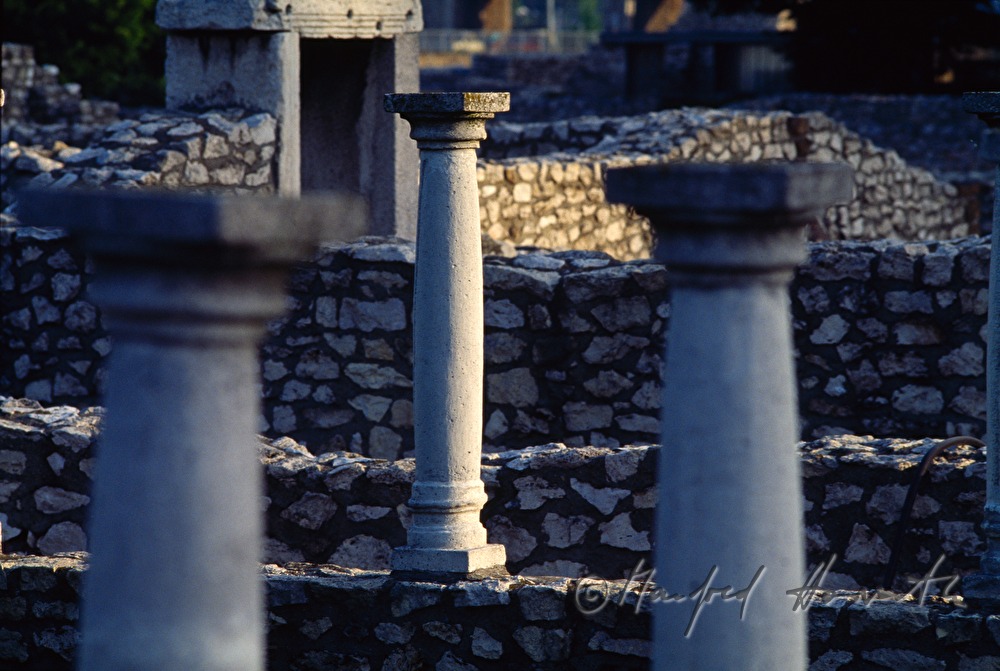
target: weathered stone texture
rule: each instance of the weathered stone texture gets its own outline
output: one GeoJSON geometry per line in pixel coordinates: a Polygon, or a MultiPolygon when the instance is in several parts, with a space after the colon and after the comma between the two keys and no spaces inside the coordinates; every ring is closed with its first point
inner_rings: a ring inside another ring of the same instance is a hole
{"type": "Polygon", "coordinates": [[[255,114],[233,109],[195,115],[178,112],[147,112],[136,118],[119,121],[101,129],[86,148],[72,147],[58,140],[48,146],[11,140],[0,147],[4,208],[15,202],[15,189],[23,187],[67,188],[73,186],[130,188],[147,187],[226,190],[237,193],[273,193],[275,188],[276,119],[268,114],[255,114]]]}
{"type": "MultiPolygon", "coordinates": [[[[268,634],[268,668],[331,671],[349,669],[397,669],[482,670],[524,668],[552,671],[568,668],[609,668],[638,671],[648,668],[650,652],[650,586],[641,581],[568,579],[555,577],[504,577],[443,584],[394,580],[387,572],[358,570],[331,565],[264,565],[261,572],[267,588],[268,634]]],[[[1000,629],[996,616],[965,612],[951,601],[932,596],[923,604],[901,594],[885,593],[866,606],[858,592],[821,590],[809,599],[810,670],[831,671],[865,663],[872,668],[959,671],[995,669],[1000,658],[1000,644],[991,633],[1000,629]]],[[[79,644],[78,589],[86,571],[86,554],[56,557],[9,557],[2,560],[4,598],[0,612],[0,663],[6,668],[69,671],[79,644]]],[[[671,607],[690,608],[691,603],[677,603],[671,607]]],[[[741,626],[734,611],[733,626],[741,626]]]]}
{"type": "Polygon", "coordinates": [[[796,116],[788,112],[755,113],[732,110],[685,109],[656,112],[637,117],[585,118],[547,123],[496,122],[484,147],[479,172],[481,218],[484,234],[519,245],[556,249],[587,249],[603,251],[623,260],[651,257],[654,244],[647,220],[622,206],[605,202],[603,180],[607,168],[691,160],[715,162],[752,162],[775,159],[848,162],[855,170],[855,199],[848,204],[829,208],[822,221],[808,231],[812,240],[935,239],[963,236],[973,231],[966,215],[967,204],[955,188],[923,169],[910,166],[894,151],[883,149],[816,111],[796,116]]]}
{"type": "MultiPolygon", "coordinates": [[[[832,433],[860,433],[885,436],[982,435],[985,429],[985,327],[989,241],[980,237],[946,242],[828,242],[811,244],[809,261],[798,268],[791,292],[802,424],[805,438],[832,433]]],[[[484,440],[487,451],[558,441],[573,445],[656,441],[662,345],[669,317],[669,281],[664,267],[650,261],[618,262],[599,252],[523,253],[513,258],[485,257],[486,316],[486,399],[484,440]]],[[[327,247],[309,263],[301,265],[290,282],[291,315],[270,325],[270,338],[263,348],[263,395],[270,436],[289,435],[318,452],[341,448],[392,459],[412,451],[411,386],[413,245],[394,239],[368,238],[351,245],[327,247]]],[[[0,226],[0,333],[8,346],[0,351],[0,387],[8,394],[57,403],[93,403],[101,389],[104,357],[112,347],[95,307],[86,298],[91,264],[57,232],[0,226]]]]}
{"type": "MultiPolygon", "coordinates": [[[[557,443],[483,455],[482,472],[489,498],[482,515],[491,541],[506,544],[511,573],[621,576],[649,556],[652,542],[656,447],[570,447],[557,443]]],[[[387,569],[390,549],[404,544],[414,465],[412,459],[390,461],[337,451],[316,455],[287,437],[259,444],[266,482],[267,558],[272,561],[329,562],[364,568],[387,569]]],[[[875,585],[884,572],[912,471],[933,441],[836,436],[801,445],[809,561],[814,565],[838,553],[828,585],[875,585]]],[[[94,442],[100,426],[100,408],[82,412],[70,407],[42,407],[36,402],[4,399],[0,405],[0,496],[5,550],[47,553],[86,549],[85,530],[94,442]]],[[[947,554],[939,574],[974,570],[983,547],[980,523],[984,496],[984,449],[953,446],[936,461],[925,479],[904,544],[897,587],[907,588],[943,553],[947,554]]]]}

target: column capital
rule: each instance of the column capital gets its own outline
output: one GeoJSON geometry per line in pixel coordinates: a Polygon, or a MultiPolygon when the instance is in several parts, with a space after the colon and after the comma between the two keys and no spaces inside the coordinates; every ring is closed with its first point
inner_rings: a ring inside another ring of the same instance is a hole
{"type": "Polygon", "coordinates": [[[649,218],[660,239],[659,255],[674,268],[688,272],[746,274],[790,269],[805,257],[799,227],[832,205],[848,201],[852,196],[853,172],[847,164],[799,163],[759,163],[737,164],[705,163],[676,163],[610,170],[606,179],[609,201],[628,203],[649,218]]]}
{"type": "Polygon", "coordinates": [[[297,199],[249,196],[209,195],[146,190],[119,191],[74,189],[65,191],[45,190],[26,190],[19,201],[19,218],[36,226],[59,226],[79,240],[84,248],[100,261],[112,264],[118,259],[175,267],[214,269],[252,268],[290,265],[309,253],[317,241],[349,240],[363,234],[367,215],[363,199],[353,196],[333,194],[297,199]]]}
{"type": "Polygon", "coordinates": [[[1000,122],[997,127],[984,130],[980,141],[979,150],[980,156],[986,160],[993,161],[1000,163],[1000,122]]]}
{"type": "Polygon", "coordinates": [[[131,337],[146,341],[253,346],[262,335],[265,322],[283,313],[285,270],[310,254],[319,240],[348,240],[363,234],[367,215],[361,197],[330,195],[300,200],[243,196],[214,196],[142,191],[37,190],[24,192],[19,204],[20,219],[37,226],[58,225],[66,229],[97,262],[98,273],[90,292],[101,305],[106,324],[120,337],[131,337]]]}
{"type": "Polygon", "coordinates": [[[996,128],[1000,127],[1000,91],[978,91],[963,93],[962,98],[963,107],[966,112],[977,115],[982,120],[991,128],[996,128]]]}
{"type": "Polygon", "coordinates": [[[446,116],[457,118],[465,115],[482,114],[491,114],[509,111],[510,101],[510,92],[432,92],[428,93],[394,93],[385,95],[385,110],[408,116],[446,116]]]}
{"type": "Polygon", "coordinates": [[[385,111],[397,113],[411,124],[411,137],[418,142],[418,147],[422,149],[446,148],[451,149],[478,147],[480,141],[486,138],[485,121],[494,117],[496,113],[509,111],[510,94],[506,92],[446,92],[442,93],[404,93],[386,94],[384,100],[385,111]]]}

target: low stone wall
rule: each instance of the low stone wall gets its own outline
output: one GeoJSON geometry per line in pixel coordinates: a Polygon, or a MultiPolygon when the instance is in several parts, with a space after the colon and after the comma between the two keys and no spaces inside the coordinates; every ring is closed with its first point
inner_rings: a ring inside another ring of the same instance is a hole
{"type": "Polygon", "coordinates": [[[844,161],[855,169],[855,199],[849,204],[832,208],[809,233],[814,240],[840,239],[861,240],[888,238],[907,240],[946,239],[972,233],[967,203],[953,185],[941,182],[928,171],[908,166],[895,151],[882,149],[818,112],[796,115],[787,112],[753,113],[723,110],[685,109],[657,112],[635,117],[570,119],[551,123],[513,124],[499,120],[491,124],[479,172],[481,216],[484,231],[494,238],[552,249],[595,249],[625,260],[652,256],[652,238],[647,220],[630,212],[625,206],[606,204],[602,179],[607,168],[678,161],[749,162],[772,160],[844,161]]]}
{"type": "Polygon", "coordinates": [[[985,352],[990,244],[985,238],[970,238],[947,243],[824,243],[811,246],[809,262],[800,267],[791,291],[799,386],[800,409],[805,435],[845,432],[836,427],[851,427],[847,432],[899,436],[985,434],[985,352]]]}
{"type": "MultiPolygon", "coordinates": [[[[586,117],[549,123],[519,124],[492,121],[478,168],[482,231],[494,239],[521,246],[602,251],[620,259],[650,258],[654,240],[647,220],[622,205],[608,204],[604,196],[604,174],[608,168],[677,161],[746,162],[772,160],[845,161],[855,169],[856,197],[850,204],[831,208],[810,233],[813,240],[894,238],[903,240],[952,238],[973,232],[978,216],[977,195],[961,196],[955,186],[937,180],[929,171],[908,166],[895,152],[883,150],[821,114],[755,113],[698,109],[686,109],[615,118],[586,117]]],[[[66,187],[78,182],[90,186],[144,186],[218,188],[238,191],[274,191],[275,120],[268,115],[226,110],[194,116],[173,112],[150,113],[109,126],[91,147],[82,150],[58,142],[46,147],[7,142],[0,153],[5,208],[13,203],[15,190],[23,185],[66,187]]]]}
{"type": "Polygon", "coordinates": [[[6,94],[2,115],[5,128],[3,142],[8,141],[7,133],[12,131],[12,125],[17,122],[29,121],[34,124],[59,126],[71,135],[82,133],[85,138],[96,126],[109,124],[116,120],[119,108],[116,102],[83,99],[80,84],[59,84],[59,67],[52,65],[37,65],[32,46],[4,42],[0,48],[2,59],[2,71],[0,82],[6,94]]]}
{"type": "MultiPolygon", "coordinates": [[[[555,578],[501,578],[445,584],[396,580],[384,572],[358,571],[331,566],[294,565],[283,568],[271,565],[262,568],[267,591],[267,668],[318,671],[433,668],[444,670],[559,669],[563,668],[648,670],[650,653],[650,596],[640,594],[645,585],[620,581],[602,584],[555,578]],[[600,605],[606,593],[612,599],[596,613],[587,614],[600,605]]],[[[819,591],[808,613],[810,670],[819,671],[854,668],[901,670],[982,671],[1000,666],[1000,616],[967,611],[935,596],[922,603],[892,593],[866,605],[856,593],[819,591]]],[[[86,568],[84,556],[0,558],[5,596],[0,611],[0,662],[6,669],[69,671],[80,642],[78,612],[80,586],[86,568]]],[[[738,604],[729,604],[735,626],[740,626],[738,604]]],[[[668,607],[690,608],[691,604],[680,603],[668,607]]],[[[752,601],[746,616],[752,617],[752,601]]]]}
{"type": "MultiPolygon", "coordinates": [[[[989,241],[970,237],[946,243],[830,242],[810,245],[810,259],[798,269],[791,293],[803,437],[840,433],[906,436],[984,435],[985,427],[985,335],[989,241]]],[[[622,263],[596,252],[523,253],[514,258],[485,258],[486,393],[484,440],[487,451],[562,441],[570,445],[614,445],[658,440],[661,356],[669,316],[668,275],[664,267],[648,260],[622,263]]],[[[295,273],[290,283],[290,316],[273,323],[262,351],[265,416],[269,436],[290,435],[317,453],[342,449],[392,460],[413,450],[411,332],[414,246],[397,240],[372,238],[350,245],[327,248],[295,273]]],[[[9,346],[0,351],[0,388],[5,394],[76,405],[96,402],[111,343],[85,293],[89,277],[86,260],[58,232],[0,227],[0,336],[9,346]]]]}
{"type": "MultiPolygon", "coordinates": [[[[549,445],[484,455],[481,469],[489,498],[482,515],[491,542],[505,544],[511,574],[622,577],[642,563],[651,563],[656,461],[661,450],[653,445],[609,448],[549,445]]],[[[407,506],[414,475],[413,460],[386,461],[338,451],[316,456],[290,439],[282,438],[259,445],[266,481],[267,561],[326,563],[369,569],[388,569],[391,549],[405,544],[409,516],[407,506]]],[[[868,439],[841,435],[801,444],[808,561],[813,566],[837,556],[825,585],[850,589],[880,585],[913,471],[934,440],[868,439]]],[[[0,496],[5,550],[43,554],[86,549],[85,518],[93,469],[93,446],[99,432],[101,411],[65,407],[43,408],[34,402],[7,400],[0,402],[0,496]]],[[[977,568],[984,541],[980,527],[985,491],[984,448],[951,447],[935,463],[925,478],[900,558],[897,586],[906,589],[944,555],[938,574],[964,573],[977,568]]]]}
{"type": "Polygon", "coordinates": [[[135,119],[127,119],[106,127],[95,143],[84,149],[55,144],[51,149],[21,146],[16,142],[8,142],[0,151],[0,168],[4,173],[5,206],[13,202],[15,190],[24,186],[62,188],[73,186],[130,188],[139,187],[185,188],[192,189],[221,188],[238,193],[274,193],[276,120],[268,114],[248,114],[239,109],[195,115],[176,112],[146,113],[135,119]]]}

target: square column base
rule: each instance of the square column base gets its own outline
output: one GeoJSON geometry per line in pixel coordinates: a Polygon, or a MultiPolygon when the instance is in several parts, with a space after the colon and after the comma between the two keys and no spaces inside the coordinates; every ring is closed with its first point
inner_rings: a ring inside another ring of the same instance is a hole
{"type": "Polygon", "coordinates": [[[506,560],[505,546],[499,544],[489,544],[480,547],[468,549],[448,549],[404,547],[396,548],[392,553],[391,564],[393,572],[420,573],[440,573],[469,575],[481,572],[491,574],[506,574],[505,564],[506,560]]]}
{"type": "Polygon", "coordinates": [[[981,573],[965,576],[962,580],[962,588],[961,592],[964,599],[969,605],[978,610],[994,613],[1000,613],[1000,575],[994,575],[981,573]]]}

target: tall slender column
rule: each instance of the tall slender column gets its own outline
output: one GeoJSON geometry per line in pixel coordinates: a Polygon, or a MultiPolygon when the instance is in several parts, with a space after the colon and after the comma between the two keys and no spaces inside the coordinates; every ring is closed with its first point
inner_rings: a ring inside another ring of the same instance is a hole
{"type": "Polygon", "coordinates": [[[25,193],[19,206],[22,221],[34,226],[64,225],[97,260],[98,273],[90,289],[114,338],[105,400],[107,412],[98,451],[90,524],[91,558],[83,592],[81,671],[262,671],[264,667],[264,604],[258,566],[262,541],[261,501],[263,486],[254,435],[260,418],[258,348],[267,321],[283,313],[285,270],[310,252],[314,241],[353,237],[364,230],[364,213],[350,200],[331,197],[306,203],[249,197],[230,199],[159,194],[60,192],[25,193]]]}
{"type": "MultiPolygon", "coordinates": [[[[987,362],[987,499],[985,504],[983,528],[986,539],[986,547],[981,560],[981,572],[963,578],[963,595],[971,604],[1000,611],[1000,200],[995,196],[1000,193],[1000,164],[997,171],[991,239],[991,251],[989,291],[987,362]]],[[[1000,92],[978,92],[964,94],[963,101],[966,111],[978,115],[987,125],[980,148],[981,155],[988,160],[1000,162],[1000,92]]]]}
{"type": "Polygon", "coordinates": [[[849,200],[852,188],[851,170],[845,165],[803,164],[679,164],[610,171],[607,184],[609,199],[630,204],[650,218],[660,240],[660,259],[668,265],[672,289],[663,397],[662,448],[659,463],[655,561],[657,586],[663,590],[654,609],[654,668],[658,670],[806,669],[806,617],[786,591],[804,584],[802,493],[797,453],[798,427],[787,289],[794,265],[804,260],[803,225],[830,205],[849,200]]]}
{"type": "Polygon", "coordinates": [[[488,544],[479,513],[487,499],[480,472],[481,460],[483,375],[483,276],[475,150],[486,136],[484,121],[509,108],[509,93],[429,93],[425,94],[392,94],[385,96],[385,110],[400,114],[409,124],[420,153],[420,184],[413,314],[414,384],[414,416],[416,476],[409,505],[414,514],[405,547],[395,549],[391,564],[395,570],[466,574],[504,566],[505,553],[503,545],[488,544]]]}

